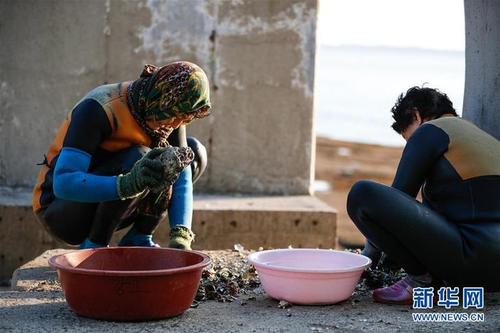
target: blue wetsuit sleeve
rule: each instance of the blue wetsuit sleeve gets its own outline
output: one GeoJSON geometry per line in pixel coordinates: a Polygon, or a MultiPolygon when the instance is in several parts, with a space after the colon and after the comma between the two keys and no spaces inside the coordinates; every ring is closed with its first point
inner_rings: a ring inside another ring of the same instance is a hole
{"type": "Polygon", "coordinates": [[[64,147],[61,151],[55,166],[53,188],[55,196],[60,199],[82,202],[98,202],[115,200],[119,199],[116,186],[116,176],[100,176],[91,174],[87,172],[91,161],[91,155],[81,150],[70,147],[64,147]]]}
{"type": "Polygon", "coordinates": [[[89,169],[93,155],[97,150],[102,141],[111,135],[111,125],[103,108],[98,102],[92,99],[84,99],[73,110],[71,116],[71,120],[63,143],[63,147],[56,161],[54,172],[53,185],[54,195],[61,199],[82,202],[97,202],[113,200],[118,200],[118,196],[116,186],[116,176],[99,176],[89,173],[89,169]]]}
{"type": "Polygon", "coordinates": [[[191,166],[187,166],[181,173],[177,181],[173,184],[172,193],[172,197],[168,209],[169,223],[171,228],[178,225],[184,226],[191,229],[193,208],[193,194],[192,175],[191,166]]]}
{"type": "Polygon", "coordinates": [[[401,159],[393,182],[392,187],[404,192],[413,197],[416,197],[425,180],[428,176],[433,166],[439,158],[445,153],[448,148],[449,142],[449,136],[441,129],[431,124],[424,124],[417,129],[409,139],[403,151],[401,159]]]}

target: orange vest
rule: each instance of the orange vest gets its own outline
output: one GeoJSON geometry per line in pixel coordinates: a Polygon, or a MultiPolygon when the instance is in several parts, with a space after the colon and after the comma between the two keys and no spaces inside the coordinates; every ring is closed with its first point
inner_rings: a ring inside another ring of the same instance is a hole
{"type": "MultiPolygon", "coordinates": [[[[100,143],[101,148],[111,152],[123,150],[135,145],[150,146],[152,142],[150,137],[146,134],[130,113],[127,101],[127,88],[131,82],[125,82],[100,86],[90,91],[78,104],[85,99],[93,99],[99,103],[105,111],[111,126],[112,131],[110,136],[100,143]]],[[[47,165],[43,165],[38,175],[37,181],[33,191],[32,205],[35,212],[42,208],[40,201],[42,193],[42,185],[45,181],[46,176],[50,169],[51,162],[59,153],[61,149],[68,129],[71,122],[71,116],[74,108],[67,116],[59,128],[55,138],[49,147],[47,154],[47,165]]]]}

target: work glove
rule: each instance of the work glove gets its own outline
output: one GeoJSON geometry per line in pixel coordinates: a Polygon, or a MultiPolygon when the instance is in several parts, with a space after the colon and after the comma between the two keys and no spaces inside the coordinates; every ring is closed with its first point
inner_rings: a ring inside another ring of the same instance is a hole
{"type": "Polygon", "coordinates": [[[126,199],[133,198],[139,195],[147,189],[152,188],[161,188],[165,182],[164,177],[165,167],[163,163],[156,158],[165,152],[166,148],[154,148],[134,164],[129,173],[117,176],[117,191],[120,199],[126,199]]]}

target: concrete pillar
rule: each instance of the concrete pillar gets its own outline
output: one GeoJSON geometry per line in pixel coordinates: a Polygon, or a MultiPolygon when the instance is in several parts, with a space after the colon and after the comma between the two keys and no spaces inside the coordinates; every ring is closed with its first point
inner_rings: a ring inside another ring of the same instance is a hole
{"type": "Polygon", "coordinates": [[[466,40],[466,71],[463,116],[500,140],[500,0],[464,0],[465,16],[466,40]]]}
{"type": "Polygon", "coordinates": [[[198,137],[208,147],[210,167],[197,185],[198,192],[269,194],[309,194],[314,168],[313,91],[317,0],[229,1],[201,0],[143,0],[69,1],[61,0],[33,1],[1,0],[0,5],[0,106],[0,142],[0,186],[32,186],[36,178],[38,166],[63,117],[88,90],[99,84],[136,79],[145,63],[163,64],[170,61],[183,59],[199,63],[211,77],[214,112],[210,119],[194,122],[188,129],[188,133],[198,137]]]}

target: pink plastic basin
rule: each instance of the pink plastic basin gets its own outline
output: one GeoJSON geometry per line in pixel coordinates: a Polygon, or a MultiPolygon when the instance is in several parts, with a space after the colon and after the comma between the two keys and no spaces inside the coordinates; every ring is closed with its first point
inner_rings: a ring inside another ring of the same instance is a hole
{"type": "Polygon", "coordinates": [[[271,297],[279,300],[283,300],[296,304],[304,304],[313,305],[338,303],[349,298],[359,280],[362,273],[372,262],[369,258],[358,254],[342,251],[313,249],[279,249],[253,253],[247,259],[254,265],[258,273],[265,292],[271,297]]]}
{"type": "Polygon", "coordinates": [[[189,308],[195,296],[199,284],[202,271],[210,262],[209,257],[203,253],[173,249],[136,247],[115,247],[75,251],[49,258],[49,264],[56,269],[63,289],[66,300],[71,309],[78,315],[99,319],[121,321],[138,321],[158,319],[179,315],[189,308]]]}

